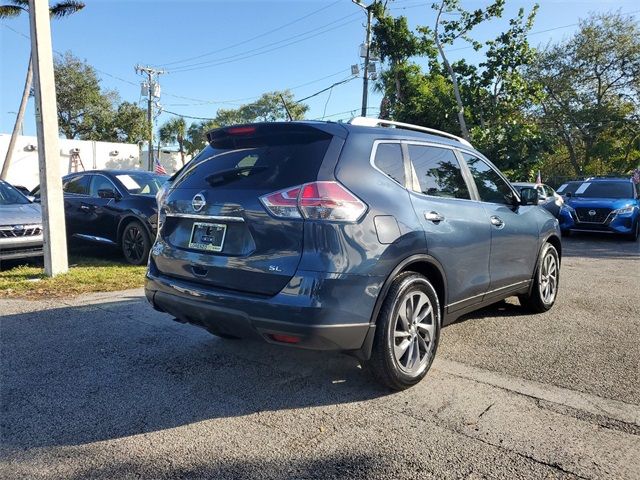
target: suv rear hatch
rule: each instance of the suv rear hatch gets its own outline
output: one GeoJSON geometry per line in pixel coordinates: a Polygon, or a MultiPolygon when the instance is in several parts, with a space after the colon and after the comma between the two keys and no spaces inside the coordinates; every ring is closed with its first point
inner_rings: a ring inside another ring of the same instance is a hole
{"type": "Polygon", "coordinates": [[[316,180],[334,169],[343,141],[341,127],[335,125],[296,123],[272,123],[237,126],[214,130],[208,134],[209,145],[177,175],[161,206],[162,225],[160,235],[163,241],[172,247],[153,259],[160,273],[213,287],[272,296],[282,290],[295,273],[303,251],[303,219],[278,217],[270,214],[260,200],[261,196],[316,180]]]}

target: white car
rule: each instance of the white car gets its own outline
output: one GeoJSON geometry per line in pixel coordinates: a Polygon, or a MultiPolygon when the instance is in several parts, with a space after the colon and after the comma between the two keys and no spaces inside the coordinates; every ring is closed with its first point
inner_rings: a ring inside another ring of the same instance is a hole
{"type": "Polygon", "coordinates": [[[538,192],[538,204],[547,210],[558,219],[560,211],[564,203],[564,198],[552,188],[546,184],[542,184],[519,182],[514,182],[511,184],[519,190],[525,187],[532,188],[536,188],[538,192]]]}
{"type": "Polygon", "coordinates": [[[6,182],[0,179],[0,260],[43,256],[43,236],[41,208],[39,204],[31,202],[26,196],[6,182]]]}

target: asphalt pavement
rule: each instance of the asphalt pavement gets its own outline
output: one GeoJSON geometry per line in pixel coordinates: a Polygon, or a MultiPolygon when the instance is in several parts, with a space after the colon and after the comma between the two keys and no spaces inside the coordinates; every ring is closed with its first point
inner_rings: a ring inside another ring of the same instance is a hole
{"type": "Polygon", "coordinates": [[[220,340],[195,327],[179,324],[148,307],[140,290],[98,294],[63,300],[0,300],[0,478],[267,478],[383,478],[640,478],[640,245],[610,237],[573,236],[565,240],[559,299],[550,313],[527,316],[513,299],[469,315],[443,330],[437,358],[425,381],[402,393],[392,393],[372,383],[354,358],[344,355],[298,350],[255,342],[220,340]]]}

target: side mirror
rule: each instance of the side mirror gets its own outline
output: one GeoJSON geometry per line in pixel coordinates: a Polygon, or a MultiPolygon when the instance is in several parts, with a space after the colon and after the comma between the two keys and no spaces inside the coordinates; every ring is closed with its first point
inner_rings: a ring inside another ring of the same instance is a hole
{"type": "Polygon", "coordinates": [[[100,198],[107,199],[118,199],[118,195],[117,194],[114,190],[110,189],[102,189],[98,190],[98,195],[100,198]]]}
{"type": "Polygon", "coordinates": [[[520,190],[521,196],[521,200],[520,204],[524,206],[529,205],[538,205],[538,193],[537,189],[529,187],[525,187],[520,190]]]}

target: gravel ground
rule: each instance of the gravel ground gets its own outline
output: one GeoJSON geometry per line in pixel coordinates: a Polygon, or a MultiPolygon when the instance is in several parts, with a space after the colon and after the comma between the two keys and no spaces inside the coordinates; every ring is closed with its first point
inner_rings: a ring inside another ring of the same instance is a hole
{"type": "Polygon", "coordinates": [[[604,237],[575,236],[565,240],[561,290],[557,305],[545,315],[523,315],[513,300],[470,315],[444,330],[438,357],[425,381],[408,391],[393,394],[372,384],[352,357],[282,348],[249,341],[238,342],[215,339],[200,329],[172,322],[168,316],[150,310],[139,290],[91,295],[69,300],[0,301],[1,362],[0,367],[0,478],[383,478],[640,478],[640,384],[639,245],[604,237]]]}

